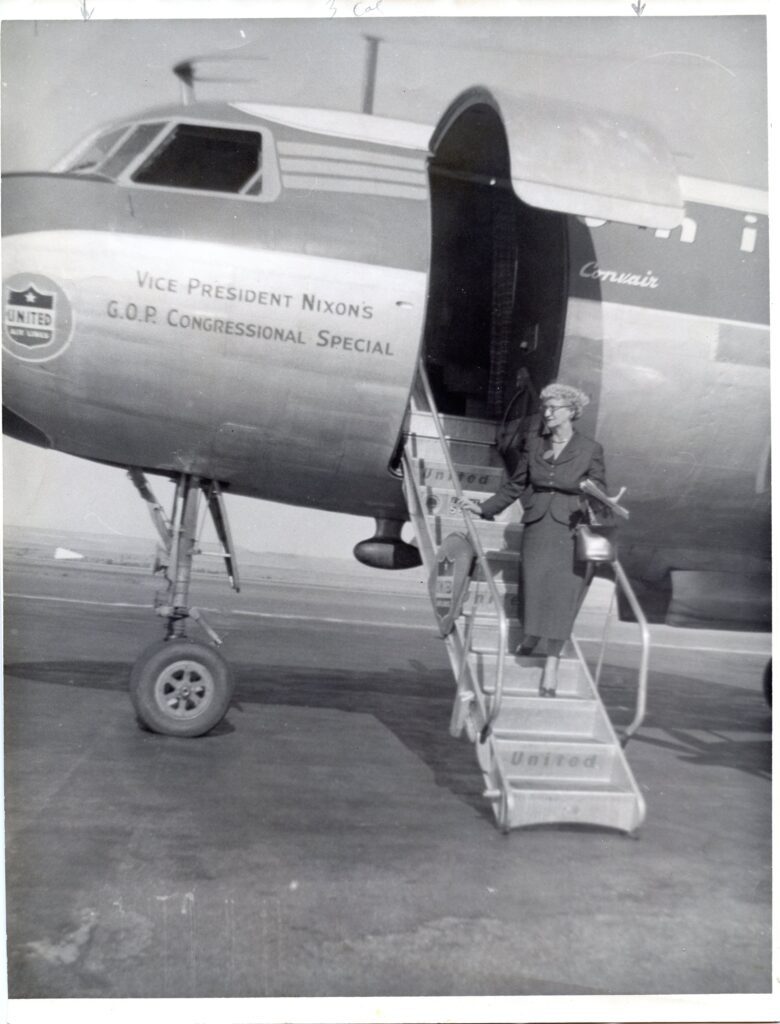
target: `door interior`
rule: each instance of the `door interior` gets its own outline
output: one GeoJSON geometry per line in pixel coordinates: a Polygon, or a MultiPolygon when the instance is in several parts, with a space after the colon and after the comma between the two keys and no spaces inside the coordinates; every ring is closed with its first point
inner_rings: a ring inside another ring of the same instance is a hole
{"type": "Polygon", "coordinates": [[[429,296],[424,345],[425,365],[439,409],[447,414],[494,420],[501,417],[521,381],[530,377],[533,395],[555,377],[560,359],[567,295],[567,225],[565,215],[528,206],[512,190],[506,132],[498,112],[486,103],[466,108],[439,140],[429,165],[432,212],[432,245],[429,296]]]}

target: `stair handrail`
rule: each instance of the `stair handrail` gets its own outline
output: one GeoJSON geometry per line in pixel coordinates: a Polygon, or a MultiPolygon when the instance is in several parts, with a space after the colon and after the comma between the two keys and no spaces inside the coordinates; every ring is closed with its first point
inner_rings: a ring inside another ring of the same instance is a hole
{"type": "MultiPolygon", "coordinates": [[[[494,690],[486,723],[483,729],[483,736],[486,736],[500,711],[503,691],[504,664],[508,637],[508,623],[506,614],[483,548],[470,512],[460,509],[477,560],[489,589],[498,623],[498,648],[494,690]]],[[[464,496],[459,479],[450,455],[447,440],[424,365],[420,362],[418,366],[418,374],[443,453],[446,465],[458,500],[462,500],[464,496]]],[[[463,658],[464,665],[468,655],[468,649],[464,649],[463,658]]],[[[476,605],[471,612],[472,619],[476,614],[476,605]]]]}
{"type": "MultiPolygon", "coordinates": [[[[621,745],[624,746],[642,723],[646,712],[647,682],[649,664],[650,636],[649,624],[638,600],[628,577],[619,560],[615,558],[613,565],[617,585],[621,588],[637,621],[641,637],[641,652],[637,691],[637,697],[635,714],[632,721],[622,733],[621,745]]],[[[602,645],[602,652],[606,642],[606,638],[602,645]]]]}
{"type": "MultiPolygon", "coordinates": [[[[647,682],[649,666],[650,636],[649,625],[625,571],[616,557],[609,562],[614,571],[616,584],[625,594],[636,618],[641,637],[641,652],[637,691],[636,711],[633,720],[620,734],[620,744],[624,748],[628,741],[640,726],[645,716],[647,695],[647,682]]],[[[608,641],[608,625],[612,604],[610,608],[602,637],[596,669],[591,679],[598,691],[605,652],[608,641]]],[[[580,662],[587,667],[587,663],[576,635],[572,634],[571,641],[580,662]]]]}
{"type": "MultiPolygon", "coordinates": [[[[609,563],[614,571],[616,588],[624,593],[635,616],[640,631],[641,643],[641,652],[638,679],[636,708],[634,718],[621,734],[621,746],[625,747],[629,739],[636,731],[644,719],[646,708],[650,645],[651,640],[649,625],[628,577],[616,556],[609,563]]],[[[613,605],[611,601],[601,641],[597,665],[592,679],[597,689],[599,688],[605,653],[608,642],[608,628],[613,605]]],[[[580,658],[584,660],[579,644],[575,642],[575,647],[580,658]]]]}
{"type": "MultiPolygon", "coordinates": [[[[650,635],[648,623],[628,577],[614,552],[609,561],[615,573],[616,586],[622,590],[636,618],[641,638],[641,653],[638,683],[636,712],[633,720],[623,732],[621,743],[625,745],[644,719],[646,704],[650,641],[650,635]]],[[[594,497],[600,502],[611,509],[613,513],[626,520],[630,519],[630,512],[620,503],[627,488],[622,486],[615,496],[611,497],[587,477],[581,484],[582,491],[594,497]]],[[[611,605],[601,644],[595,678],[595,683],[598,688],[607,640],[607,626],[611,612],[611,605]]]]}

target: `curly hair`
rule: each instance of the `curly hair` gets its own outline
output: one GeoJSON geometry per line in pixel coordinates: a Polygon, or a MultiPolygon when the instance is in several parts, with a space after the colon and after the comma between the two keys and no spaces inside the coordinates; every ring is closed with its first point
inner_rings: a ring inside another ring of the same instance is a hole
{"type": "Polygon", "coordinates": [[[577,419],[581,416],[584,409],[589,403],[590,399],[584,392],[573,386],[558,382],[554,382],[547,385],[540,393],[540,400],[543,402],[547,400],[553,400],[561,402],[572,407],[573,411],[573,418],[577,419]]]}

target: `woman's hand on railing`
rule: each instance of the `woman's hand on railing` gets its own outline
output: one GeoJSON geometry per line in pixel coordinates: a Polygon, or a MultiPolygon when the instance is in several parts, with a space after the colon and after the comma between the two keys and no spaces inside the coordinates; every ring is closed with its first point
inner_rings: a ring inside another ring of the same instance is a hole
{"type": "Polygon", "coordinates": [[[482,513],[481,507],[479,503],[471,499],[463,497],[456,500],[456,507],[461,511],[467,511],[480,517],[482,513]]]}

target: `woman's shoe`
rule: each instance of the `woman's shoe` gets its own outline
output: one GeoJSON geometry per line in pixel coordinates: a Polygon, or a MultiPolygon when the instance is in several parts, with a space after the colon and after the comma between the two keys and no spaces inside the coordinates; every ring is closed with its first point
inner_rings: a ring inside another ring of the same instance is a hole
{"type": "Polygon", "coordinates": [[[529,635],[524,637],[522,641],[517,646],[514,654],[527,657],[531,657],[539,641],[539,637],[529,635]]]}
{"type": "Polygon", "coordinates": [[[540,686],[540,695],[547,697],[555,697],[558,681],[557,674],[559,657],[555,654],[551,655],[549,652],[549,640],[548,642],[548,653],[542,674],[540,686]]]}
{"type": "Polygon", "coordinates": [[[557,689],[557,679],[554,673],[552,675],[553,681],[553,685],[549,685],[546,671],[542,676],[539,693],[544,697],[555,697],[557,689]]]}

